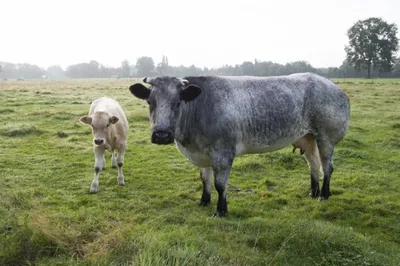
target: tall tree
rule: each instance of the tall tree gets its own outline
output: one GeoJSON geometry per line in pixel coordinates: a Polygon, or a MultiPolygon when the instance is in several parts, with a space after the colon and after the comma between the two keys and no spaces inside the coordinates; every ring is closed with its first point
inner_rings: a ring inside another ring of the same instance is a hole
{"type": "Polygon", "coordinates": [[[395,58],[394,55],[398,48],[398,39],[396,36],[398,29],[396,24],[389,24],[380,18],[373,18],[375,17],[364,20],[358,20],[347,32],[349,40],[349,45],[344,48],[347,54],[347,59],[357,70],[366,69],[368,74],[369,79],[371,76],[371,70],[372,68],[381,72],[388,72],[392,70],[395,58]]]}
{"type": "Polygon", "coordinates": [[[286,64],[285,66],[287,74],[297,73],[304,72],[311,72],[315,73],[317,72],[316,69],[311,66],[308,62],[304,61],[294,61],[296,62],[291,62],[286,64]]]}
{"type": "Polygon", "coordinates": [[[162,56],[162,60],[157,66],[157,70],[158,74],[162,75],[166,75],[169,71],[169,68],[168,57],[164,55],[162,56]]]}
{"type": "Polygon", "coordinates": [[[155,73],[154,72],[155,67],[153,59],[150,57],[144,56],[137,59],[136,67],[138,71],[138,76],[140,77],[151,76],[155,73]]]}
{"type": "Polygon", "coordinates": [[[94,78],[98,77],[99,70],[100,64],[100,63],[95,60],[91,60],[89,63],[89,65],[87,65],[88,69],[87,70],[90,77],[94,78]]]}
{"type": "Polygon", "coordinates": [[[93,60],[92,60],[88,63],[81,63],[73,65],[68,66],[65,72],[66,76],[73,78],[96,78],[100,76],[101,72],[100,73],[101,66],[97,61],[93,60]]]}
{"type": "Polygon", "coordinates": [[[243,62],[241,66],[242,70],[242,74],[247,76],[248,75],[254,75],[254,68],[255,70],[253,63],[249,61],[244,61],[246,62],[243,62]]]}
{"type": "Polygon", "coordinates": [[[130,70],[130,65],[128,60],[123,60],[121,64],[121,76],[124,77],[128,77],[130,76],[131,68],[130,70]]]}
{"type": "Polygon", "coordinates": [[[48,78],[53,79],[59,79],[64,77],[64,70],[60,67],[62,66],[56,65],[52,65],[54,66],[49,66],[46,71],[46,74],[48,78]]]}
{"type": "Polygon", "coordinates": [[[398,57],[393,68],[393,72],[400,73],[400,57],[398,57]]]}

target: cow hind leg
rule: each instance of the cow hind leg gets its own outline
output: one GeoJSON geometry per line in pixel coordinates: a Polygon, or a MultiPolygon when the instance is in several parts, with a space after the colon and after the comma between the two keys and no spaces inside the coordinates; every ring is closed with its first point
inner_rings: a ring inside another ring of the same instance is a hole
{"type": "Polygon", "coordinates": [[[309,195],[314,198],[318,197],[320,192],[319,181],[319,173],[321,166],[321,165],[318,148],[315,140],[314,139],[310,146],[310,149],[306,150],[305,149],[304,156],[308,164],[310,171],[310,180],[311,182],[310,193],[309,195]]]}
{"type": "Polygon", "coordinates": [[[330,189],[330,181],[333,170],[333,159],[334,147],[330,142],[329,140],[322,138],[321,139],[317,139],[317,143],[320,155],[321,162],[324,175],[323,183],[322,188],[320,195],[319,200],[327,200],[331,194],[330,189]]]}
{"type": "Polygon", "coordinates": [[[118,169],[118,178],[117,176],[118,184],[121,186],[125,185],[123,172],[122,167],[123,169],[124,159],[125,151],[125,147],[122,147],[120,150],[116,159],[116,161],[118,169]]]}
{"type": "Polygon", "coordinates": [[[305,158],[310,170],[310,179],[311,183],[310,190],[310,196],[314,198],[318,197],[320,192],[319,183],[319,173],[321,166],[319,152],[316,140],[312,134],[308,134],[297,140],[293,145],[294,147],[293,152],[296,148],[300,148],[300,152],[305,158]]]}
{"type": "Polygon", "coordinates": [[[212,175],[212,168],[200,168],[200,177],[202,181],[203,185],[202,197],[201,198],[199,205],[201,206],[205,206],[209,204],[210,204],[211,198],[211,193],[212,181],[211,183],[212,175]]]}

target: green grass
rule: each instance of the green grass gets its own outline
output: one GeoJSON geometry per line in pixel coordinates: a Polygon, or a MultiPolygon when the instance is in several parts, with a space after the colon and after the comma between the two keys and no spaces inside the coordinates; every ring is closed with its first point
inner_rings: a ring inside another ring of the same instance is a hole
{"type": "Polygon", "coordinates": [[[235,160],[228,191],[229,214],[223,218],[210,218],[216,207],[217,192],[213,189],[211,206],[201,207],[196,205],[200,198],[202,187],[197,169],[173,146],[157,146],[151,144],[146,103],[136,100],[127,89],[135,80],[94,80],[3,82],[0,92],[0,246],[0,265],[398,265],[400,258],[400,108],[400,80],[335,80],[348,93],[351,103],[351,124],[347,137],[336,149],[331,187],[332,195],[329,201],[321,202],[308,198],[309,172],[305,162],[298,152],[293,154],[290,147],[274,153],[241,156],[235,160]],[[87,113],[91,100],[102,96],[116,97],[126,112],[131,126],[124,169],[126,184],[123,188],[117,185],[117,171],[112,168],[108,155],[107,169],[101,173],[99,193],[89,195],[89,188],[93,175],[93,158],[91,129],[77,120],[87,113]]]}

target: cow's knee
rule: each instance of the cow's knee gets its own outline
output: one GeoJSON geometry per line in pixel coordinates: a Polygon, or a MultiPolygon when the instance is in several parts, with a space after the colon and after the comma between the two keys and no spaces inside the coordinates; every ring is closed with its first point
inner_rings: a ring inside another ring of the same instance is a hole
{"type": "Polygon", "coordinates": [[[125,185],[123,173],[122,169],[123,165],[123,162],[118,162],[117,167],[118,165],[118,175],[117,177],[118,183],[120,186],[124,186],[125,185]]]}
{"type": "Polygon", "coordinates": [[[112,153],[111,160],[112,168],[117,168],[116,157],[115,153],[113,151],[112,153]]]}

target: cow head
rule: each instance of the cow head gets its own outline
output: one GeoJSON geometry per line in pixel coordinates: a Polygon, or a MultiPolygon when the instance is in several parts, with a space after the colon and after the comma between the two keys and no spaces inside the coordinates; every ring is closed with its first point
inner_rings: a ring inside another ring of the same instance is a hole
{"type": "Polygon", "coordinates": [[[109,126],[118,122],[119,118],[115,116],[110,116],[108,113],[104,112],[97,112],[91,116],[84,116],[80,118],[80,123],[91,125],[92,129],[92,133],[94,138],[94,144],[99,146],[104,145],[106,145],[106,141],[108,134],[109,126]]]}
{"type": "Polygon", "coordinates": [[[188,102],[193,100],[201,93],[201,89],[197,86],[189,83],[187,80],[174,77],[158,77],[156,78],[144,78],[143,82],[150,84],[150,88],[145,87],[142,83],[133,84],[129,89],[133,95],[140,99],[146,100],[149,105],[150,119],[152,134],[151,139],[152,143],[159,144],[170,144],[174,142],[176,125],[181,115],[181,102],[188,102]]]}

